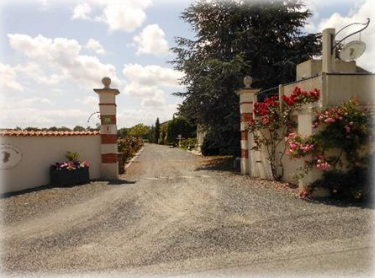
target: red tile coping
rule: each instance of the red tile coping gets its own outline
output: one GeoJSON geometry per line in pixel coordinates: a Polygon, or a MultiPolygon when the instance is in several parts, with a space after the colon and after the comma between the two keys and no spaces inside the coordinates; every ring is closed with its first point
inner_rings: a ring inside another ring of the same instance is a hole
{"type": "Polygon", "coordinates": [[[11,130],[7,131],[0,131],[0,136],[24,137],[49,137],[68,136],[87,136],[100,135],[100,131],[47,131],[24,131],[14,130],[11,130]]]}

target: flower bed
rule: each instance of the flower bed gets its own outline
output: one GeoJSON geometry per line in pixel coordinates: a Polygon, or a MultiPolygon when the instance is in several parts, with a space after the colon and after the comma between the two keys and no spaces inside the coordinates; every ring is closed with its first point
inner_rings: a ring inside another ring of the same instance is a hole
{"type": "Polygon", "coordinates": [[[90,179],[89,176],[89,168],[90,166],[88,162],[84,161],[78,161],[78,154],[76,153],[68,152],[67,158],[75,161],[57,162],[51,166],[50,170],[51,184],[59,186],[69,186],[88,183],[90,179]]]}

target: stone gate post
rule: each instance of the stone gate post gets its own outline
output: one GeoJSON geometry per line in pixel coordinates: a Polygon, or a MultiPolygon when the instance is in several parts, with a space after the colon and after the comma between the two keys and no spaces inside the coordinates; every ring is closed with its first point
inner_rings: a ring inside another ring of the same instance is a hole
{"type": "Polygon", "coordinates": [[[116,97],[120,92],[116,89],[110,88],[111,80],[109,77],[105,77],[101,80],[105,87],[101,89],[93,89],[99,96],[99,103],[101,126],[100,125],[101,141],[101,179],[118,179],[119,175],[118,164],[118,159],[117,136],[116,113],[116,97]]]}
{"type": "Polygon", "coordinates": [[[251,89],[252,78],[248,76],[244,78],[244,82],[245,88],[239,90],[235,93],[239,96],[240,112],[240,118],[241,124],[240,122],[241,138],[241,174],[249,174],[250,172],[249,165],[248,132],[246,129],[247,124],[254,118],[253,112],[254,104],[257,100],[256,93],[260,91],[259,89],[251,89]]]}

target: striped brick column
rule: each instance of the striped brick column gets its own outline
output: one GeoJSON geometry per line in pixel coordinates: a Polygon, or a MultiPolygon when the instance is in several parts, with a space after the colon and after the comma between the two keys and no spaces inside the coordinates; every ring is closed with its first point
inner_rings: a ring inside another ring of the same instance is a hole
{"type": "Polygon", "coordinates": [[[259,92],[259,89],[252,89],[251,84],[252,80],[251,77],[245,77],[244,80],[245,88],[242,89],[236,92],[239,97],[240,111],[240,118],[241,124],[240,122],[241,138],[241,174],[250,174],[249,163],[249,151],[248,132],[246,129],[247,125],[253,118],[253,112],[254,104],[256,101],[256,93],[259,92]]]}
{"type": "Polygon", "coordinates": [[[118,152],[117,143],[117,136],[116,113],[116,97],[119,93],[118,89],[113,89],[109,87],[111,83],[111,78],[105,77],[101,80],[105,87],[102,89],[93,89],[99,96],[99,103],[101,124],[100,128],[101,138],[101,179],[118,179],[119,175],[118,166],[118,160],[117,156],[118,152]]]}

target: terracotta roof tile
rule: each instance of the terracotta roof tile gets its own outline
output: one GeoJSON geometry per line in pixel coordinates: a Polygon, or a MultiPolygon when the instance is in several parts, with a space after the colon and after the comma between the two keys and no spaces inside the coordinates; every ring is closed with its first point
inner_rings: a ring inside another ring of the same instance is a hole
{"type": "Polygon", "coordinates": [[[74,131],[58,131],[54,132],[50,131],[25,131],[13,130],[9,130],[7,131],[0,131],[0,136],[6,136],[21,137],[36,136],[43,137],[72,136],[85,136],[100,135],[100,131],[80,131],[82,132],[74,131]]]}

